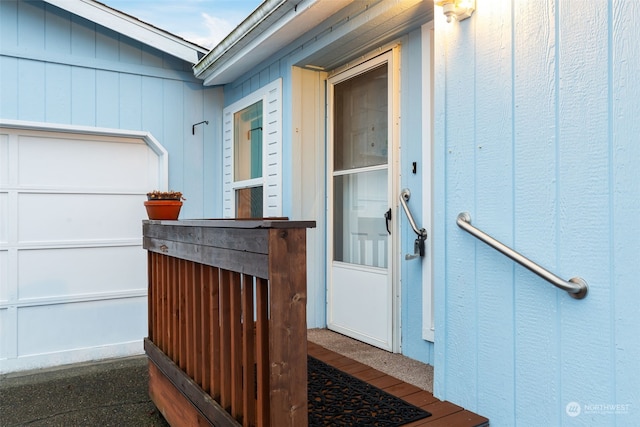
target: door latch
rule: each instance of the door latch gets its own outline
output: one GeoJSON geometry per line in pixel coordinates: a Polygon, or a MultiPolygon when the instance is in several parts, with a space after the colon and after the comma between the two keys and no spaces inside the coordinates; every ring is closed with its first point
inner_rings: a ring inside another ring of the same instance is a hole
{"type": "MultiPolygon", "coordinates": [[[[414,254],[409,254],[405,255],[405,260],[410,260],[421,257],[425,256],[425,241],[427,237],[425,230],[424,233],[420,233],[414,242],[414,254]]],[[[424,229],[420,230],[423,231],[424,229]]]]}
{"type": "Polygon", "coordinates": [[[389,226],[389,224],[392,218],[392,210],[390,207],[389,210],[385,212],[384,216],[386,221],[386,227],[388,234],[391,234],[389,226]]]}

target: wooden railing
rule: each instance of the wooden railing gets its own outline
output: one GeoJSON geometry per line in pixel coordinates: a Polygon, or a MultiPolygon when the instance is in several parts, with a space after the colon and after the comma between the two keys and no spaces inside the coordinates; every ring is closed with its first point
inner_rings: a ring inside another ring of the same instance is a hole
{"type": "Polygon", "coordinates": [[[149,357],[150,397],[172,426],[190,425],[297,426],[307,426],[306,255],[306,229],[316,223],[278,220],[195,220],[191,221],[143,221],[144,248],[148,250],[149,304],[149,336],[145,341],[145,350],[149,357]]]}

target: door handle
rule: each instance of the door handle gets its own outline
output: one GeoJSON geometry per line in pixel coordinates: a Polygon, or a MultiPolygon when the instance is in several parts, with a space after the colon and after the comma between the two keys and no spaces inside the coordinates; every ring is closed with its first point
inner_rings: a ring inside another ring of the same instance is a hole
{"type": "Polygon", "coordinates": [[[386,224],[386,228],[389,235],[391,234],[389,226],[389,224],[392,218],[392,210],[390,207],[389,210],[385,212],[384,216],[385,218],[386,224]]]}
{"type": "Polygon", "coordinates": [[[426,229],[422,228],[418,229],[414,219],[408,207],[407,202],[410,198],[411,194],[409,189],[402,189],[399,199],[402,206],[407,216],[409,222],[413,230],[416,234],[417,238],[414,243],[414,254],[405,256],[405,260],[409,260],[425,256],[425,241],[427,238],[427,233],[426,229]]]}

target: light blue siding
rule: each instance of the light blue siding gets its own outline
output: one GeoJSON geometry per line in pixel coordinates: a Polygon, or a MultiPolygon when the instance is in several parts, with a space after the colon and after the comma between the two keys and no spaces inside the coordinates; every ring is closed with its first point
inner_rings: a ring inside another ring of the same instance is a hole
{"type": "MultiPolygon", "coordinates": [[[[476,110],[475,135],[472,146],[468,146],[475,155],[474,188],[476,201],[472,216],[480,218],[495,218],[490,226],[492,231],[501,237],[506,244],[513,246],[514,188],[513,141],[512,81],[504,77],[512,74],[512,62],[508,53],[512,50],[510,33],[502,29],[511,28],[511,15],[508,8],[498,2],[489,2],[479,11],[475,25],[486,27],[488,31],[476,32],[477,43],[485,48],[476,51],[475,66],[475,79],[486,83],[474,88],[477,104],[484,107],[476,110]],[[491,200],[501,203],[485,203],[491,200]]],[[[482,415],[485,408],[494,405],[500,409],[502,418],[509,419],[514,403],[513,380],[515,362],[514,357],[515,328],[513,320],[515,309],[513,304],[514,294],[513,284],[514,268],[513,263],[487,246],[477,245],[475,280],[477,306],[496,309],[478,309],[476,322],[477,328],[477,386],[483,391],[476,397],[478,410],[482,415]],[[498,371],[490,370],[497,359],[503,363],[498,371]]]]}
{"type": "Polygon", "coordinates": [[[120,129],[149,131],[169,152],[169,186],[184,193],[187,200],[181,213],[184,218],[217,217],[222,212],[214,192],[219,184],[212,179],[219,166],[215,151],[204,148],[217,145],[213,126],[200,126],[194,136],[191,131],[192,124],[205,120],[214,123],[221,114],[222,103],[210,103],[205,112],[204,104],[222,90],[218,88],[205,88],[193,75],[190,64],[43,2],[0,1],[0,117],[6,119],[120,129]]]}
{"type": "Polygon", "coordinates": [[[636,2],[581,2],[577,9],[574,2],[523,2],[518,1],[478,2],[478,9],[470,20],[448,24],[442,18],[436,22],[436,159],[436,198],[446,205],[436,211],[436,223],[444,224],[446,236],[436,236],[436,280],[436,315],[435,394],[488,417],[494,426],[565,425],[640,425],[640,344],[633,332],[640,323],[640,288],[632,286],[639,275],[640,234],[633,221],[640,213],[640,179],[637,118],[640,83],[632,76],[640,67],[638,47],[640,5],[636,2]],[[589,282],[589,296],[577,301],[457,228],[454,221],[460,211],[469,211],[475,225],[567,280],[577,275],[589,282]],[[579,403],[582,413],[572,418],[565,409],[570,402],[579,403]]]}
{"type": "MultiPolygon", "coordinates": [[[[518,37],[512,43],[519,56],[514,63],[514,74],[518,76],[514,81],[514,103],[517,113],[514,117],[514,137],[519,142],[514,147],[514,184],[516,191],[514,214],[515,245],[541,264],[553,270],[558,269],[553,242],[556,242],[556,150],[555,71],[555,58],[552,41],[555,37],[553,5],[545,3],[542,8],[532,3],[515,3],[514,8],[514,24],[530,37],[518,37]]],[[[560,425],[564,412],[560,411],[556,401],[559,388],[560,364],[555,353],[560,337],[558,318],[559,300],[566,297],[525,269],[514,266],[515,324],[515,347],[518,351],[513,384],[517,384],[518,397],[512,415],[503,414],[510,408],[503,409],[501,419],[510,419],[523,426],[535,424],[541,419],[552,425],[560,425]],[[541,384],[545,384],[549,392],[540,393],[541,384]],[[531,411],[531,402],[536,402],[536,411],[531,411]]]]}
{"type": "MultiPolygon", "coordinates": [[[[610,308],[615,314],[607,319],[611,341],[609,349],[613,362],[610,382],[615,384],[612,400],[632,401],[634,415],[630,421],[640,425],[640,386],[640,341],[637,333],[640,322],[640,287],[638,283],[640,248],[640,234],[638,225],[635,219],[640,217],[640,170],[639,166],[640,154],[640,124],[639,116],[640,83],[637,78],[640,67],[640,48],[639,37],[640,8],[637,3],[629,1],[617,5],[610,13],[612,17],[610,36],[610,57],[625,59],[610,63],[609,77],[610,122],[609,127],[611,169],[609,174],[611,218],[610,260],[614,262],[608,280],[616,285],[611,288],[610,308]]],[[[619,425],[625,424],[625,416],[618,416],[619,425]]]]}
{"type": "Polygon", "coordinates": [[[74,100],[71,105],[71,123],[96,123],[96,99],[97,95],[96,91],[87,90],[87,88],[97,87],[96,82],[96,70],[85,68],[71,67],[71,88],[70,97],[74,100]]]}
{"type": "MultiPolygon", "coordinates": [[[[96,71],[97,80],[96,85],[96,123],[97,127],[116,128],[119,126],[120,111],[119,110],[119,94],[120,90],[119,81],[119,74],[116,72],[101,70],[96,71]]],[[[88,87],[83,90],[89,90],[88,87]]]]}

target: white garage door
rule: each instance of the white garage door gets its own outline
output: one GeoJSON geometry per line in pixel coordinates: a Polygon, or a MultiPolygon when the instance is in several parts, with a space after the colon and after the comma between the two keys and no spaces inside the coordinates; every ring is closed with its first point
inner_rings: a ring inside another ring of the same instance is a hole
{"type": "Polygon", "coordinates": [[[146,254],[141,247],[141,220],[146,217],[143,204],[147,190],[166,187],[166,153],[150,136],[122,133],[50,130],[31,130],[0,127],[0,373],[138,353],[142,352],[142,338],[147,335],[146,254]]]}

